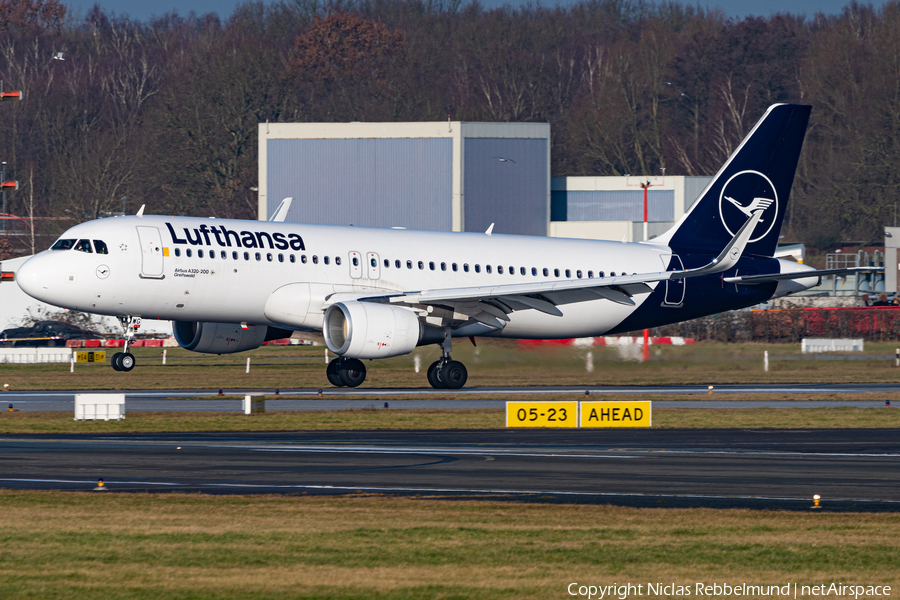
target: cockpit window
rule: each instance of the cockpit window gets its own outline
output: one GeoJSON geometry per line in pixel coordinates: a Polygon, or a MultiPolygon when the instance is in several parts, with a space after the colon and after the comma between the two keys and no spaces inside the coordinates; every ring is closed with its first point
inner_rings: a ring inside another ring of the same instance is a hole
{"type": "Polygon", "coordinates": [[[74,248],[76,250],[87,253],[93,253],[90,241],[85,239],[82,239],[77,242],[74,248]]]}
{"type": "Polygon", "coordinates": [[[51,250],[68,250],[72,249],[76,242],[76,239],[59,239],[51,248],[51,250]]]}
{"type": "Polygon", "coordinates": [[[105,255],[109,253],[108,252],[107,246],[104,241],[98,240],[93,240],[94,245],[96,253],[105,255]]]}

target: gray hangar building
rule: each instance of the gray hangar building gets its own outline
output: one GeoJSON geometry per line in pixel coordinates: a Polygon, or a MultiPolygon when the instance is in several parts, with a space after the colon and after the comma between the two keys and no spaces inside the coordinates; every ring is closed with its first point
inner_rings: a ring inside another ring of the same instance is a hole
{"type": "Polygon", "coordinates": [[[417,123],[265,123],[259,125],[259,219],[269,219],[284,198],[294,198],[285,221],[294,222],[450,231],[484,232],[493,222],[497,233],[547,236],[550,232],[550,124],[542,123],[421,122],[417,123]]]}

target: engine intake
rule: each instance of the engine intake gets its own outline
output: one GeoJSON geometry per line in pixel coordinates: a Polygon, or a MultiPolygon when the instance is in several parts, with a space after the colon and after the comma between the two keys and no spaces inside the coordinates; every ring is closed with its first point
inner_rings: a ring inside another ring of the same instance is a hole
{"type": "Polygon", "coordinates": [[[384,358],[408,354],[418,345],[440,342],[444,337],[440,329],[422,324],[414,312],[407,308],[376,303],[353,301],[332,304],[325,312],[323,332],[328,349],[337,354],[354,358],[384,358]]]}
{"type": "Polygon", "coordinates": [[[257,348],[267,341],[291,337],[293,331],[266,326],[248,326],[248,329],[243,329],[240,324],[227,323],[193,322],[173,321],[173,331],[175,339],[181,347],[194,352],[219,354],[234,353],[257,348]]]}

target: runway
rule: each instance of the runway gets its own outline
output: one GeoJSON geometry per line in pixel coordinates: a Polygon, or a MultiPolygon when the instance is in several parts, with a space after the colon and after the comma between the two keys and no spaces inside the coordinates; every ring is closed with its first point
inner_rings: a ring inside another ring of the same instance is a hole
{"type": "MultiPolygon", "coordinates": [[[[708,388],[704,385],[616,386],[589,386],[472,387],[459,390],[437,390],[430,388],[364,388],[281,389],[279,398],[273,398],[275,389],[222,389],[226,396],[267,395],[267,410],[334,410],[356,408],[380,408],[385,403],[370,398],[393,397],[389,400],[391,408],[504,408],[507,396],[524,394],[565,396],[571,394],[574,399],[583,399],[586,390],[595,399],[625,394],[670,395],[674,400],[656,401],[656,407],[713,408],[800,407],[811,408],[831,406],[882,406],[883,402],[864,400],[865,395],[876,393],[900,393],[900,383],[863,383],[859,384],[782,384],[716,385],[708,400],[698,401],[677,400],[678,396],[707,394],[708,388]],[[728,401],[727,396],[737,394],[760,394],[785,393],[803,395],[818,393],[861,394],[861,400],[728,401]],[[353,396],[366,396],[370,399],[354,399],[353,396]],[[726,397],[721,402],[714,399],[720,396],[726,397]]],[[[126,395],[127,411],[240,411],[240,401],[233,399],[217,400],[218,389],[184,390],[120,390],[126,395]]],[[[0,400],[24,411],[47,410],[65,411],[74,410],[74,397],[76,390],[58,391],[12,391],[0,394],[0,400]]],[[[80,390],[86,393],[101,393],[112,390],[80,390]]]]}
{"type": "Polygon", "coordinates": [[[0,435],[0,488],[91,490],[101,477],[110,490],[127,492],[166,491],[221,493],[338,494],[368,493],[447,498],[628,505],[639,507],[693,507],[810,510],[813,494],[821,494],[823,511],[900,511],[900,439],[894,430],[566,430],[491,430],[483,431],[437,431],[201,433],[102,435],[0,435]]]}

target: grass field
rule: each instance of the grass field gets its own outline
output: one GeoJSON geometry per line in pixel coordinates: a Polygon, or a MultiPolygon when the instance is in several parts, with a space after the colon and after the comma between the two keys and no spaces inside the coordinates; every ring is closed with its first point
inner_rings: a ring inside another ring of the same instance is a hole
{"type": "MultiPolygon", "coordinates": [[[[498,429],[504,427],[505,415],[503,409],[367,409],[320,411],[275,411],[249,416],[236,412],[177,412],[177,401],[172,412],[130,412],[123,421],[74,421],[72,413],[58,411],[0,412],[0,434],[29,433],[103,433],[187,431],[351,430],[401,429],[406,430],[449,429],[498,429]]],[[[896,428],[900,427],[900,407],[882,408],[836,407],[832,408],[736,409],[706,409],[656,408],[653,412],[653,428],[896,428]]],[[[616,400],[657,400],[661,398],[650,396],[633,397],[616,395],[616,400]]],[[[768,395],[752,396],[759,401],[768,395]]],[[[828,395],[829,400],[840,395],[828,395]]],[[[547,396],[536,400],[551,400],[547,396]]]]}
{"type": "Polygon", "coordinates": [[[895,545],[900,533],[900,514],[814,514],[736,510],[631,509],[618,507],[477,502],[359,495],[339,497],[228,496],[0,491],[0,550],[3,556],[0,584],[0,598],[126,599],[371,598],[427,599],[474,598],[568,598],[567,585],[642,584],[645,592],[647,582],[689,585],[694,596],[696,582],[762,585],[816,585],[834,583],[892,586],[895,597],[900,581],[895,545]]]}
{"type": "MultiPolygon", "coordinates": [[[[655,384],[788,383],[895,382],[900,380],[900,369],[894,368],[895,343],[868,343],[865,351],[854,358],[800,355],[799,345],[701,343],[693,346],[653,346],[650,362],[635,362],[633,351],[606,347],[589,348],[550,347],[537,350],[520,348],[515,342],[495,341],[480,342],[476,349],[466,340],[456,342],[453,357],[466,363],[469,371],[468,386],[515,385],[550,385],[655,384]],[[763,371],[763,351],[770,352],[770,372],[763,371]],[[588,372],[588,353],[594,370],[588,372]]],[[[323,347],[267,347],[232,355],[201,355],[178,348],[167,348],[167,366],[161,365],[161,348],[136,348],[137,366],[131,373],[114,372],[108,365],[78,364],[72,374],[68,364],[22,365],[0,364],[0,379],[14,390],[57,389],[109,389],[234,388],[279,389],[299,387],[328,388],[323,347]],[[248,355],[252,361],[250,374],[244,373],[248,355]]],[[[368,362],[368,377],[363,387],[427,387],[424,370],[438,355],[437,348],[418,348],[412,355],[368,362]],[[418,356],[421,372],[413,370],[418,356]]]]}

